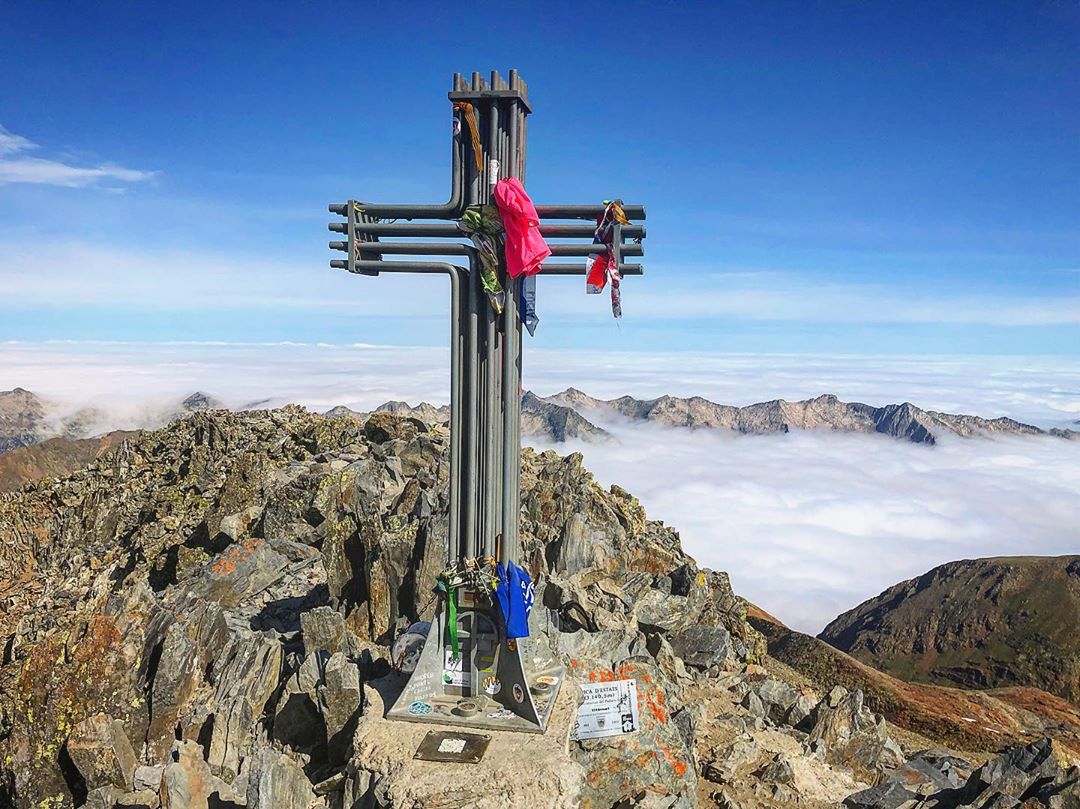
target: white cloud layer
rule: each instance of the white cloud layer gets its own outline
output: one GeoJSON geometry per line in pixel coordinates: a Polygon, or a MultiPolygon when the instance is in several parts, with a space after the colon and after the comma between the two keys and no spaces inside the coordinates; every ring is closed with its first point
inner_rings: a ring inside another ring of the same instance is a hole
{"type": "MultiPolygon", "coordinates": [[[[580,449],[601,483],[622,485],[641,499],[650,515],[678,528],[687,551],[705,565],[730,572],[736,590],[797,628],[817,632],[829,619],[898,581],[952,559],[1003,554],[1056,554],[1080,551],[1080,442],[1057,439],[945,439],[931,448],[884,437],[803,433],[759,437],[682,430],[616,420],[604,424],[620,440],[607,444],[557,445],[558,452],[580,449]]],[[[574,385],[597,397],[701,394],[716,401],[741,405],[773,398],[800,399],[826,392],[876,405],[908,400],[927,408],[989,416],[1006,415],[1043,426],[1065,426],[1080,418],[1080,362],[1063,358],[973,357],[914,357],[606,353],[600,362],[592,352],[532,351],[526,360],[526,385],[544,395],[574,385]]],[[[266,399],[271,405],[292,401],[320,411],[341,403],[362,410],[391,399],[447,401],[447,351],[435,348],[285,344],[55,343],[0,343],[0,389],[22,386],[74,406],[91,403],[109,409],[115,427],[130,425],[199,388],[235,407],[266,399]]]]}
{"type": "Polygon", "coordinates": [[[39,145],[26,138],[11,132],[0,126],[0,185],[16,183],[39,184],[75,188],[81,188],[96,185],[104,181],[129,182],[140,182],[153,178],[159,172],[135,170],[112,164],[106,164],[90,167],[77,167],[59,160],[27,156],[21,153],[37,149],[39,145]]]}
{"type": "Polygon", "coordinates": [[[766,436],[746,436],[610,420],[603,425],[619,439],[610,443],[557,445],[558,451],[580,450],[588,467],[605,486],[616,482],[640,498],[651,515],[678,529],[685,550],[703,565],[730,572],[734,590],[797,629],[816,634],[829,620],[896,583],[951,560],[1000,555],[1080,553],[1080,442],[1046,438],[972,439],[945,438],[933,448],[879,436],[803,433],[766,436]]]}

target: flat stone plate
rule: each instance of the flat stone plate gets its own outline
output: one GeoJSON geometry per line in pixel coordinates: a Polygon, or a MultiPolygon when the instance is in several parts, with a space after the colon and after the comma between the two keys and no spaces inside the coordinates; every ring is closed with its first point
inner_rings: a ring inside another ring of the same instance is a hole
{"type": "Polygon", "coordinates": [[[477,763],[481,761],[490,741],[490,735],[452,731],[430,731],[421,742],[414,756],[417,759],[440,762],[477,763]]]}

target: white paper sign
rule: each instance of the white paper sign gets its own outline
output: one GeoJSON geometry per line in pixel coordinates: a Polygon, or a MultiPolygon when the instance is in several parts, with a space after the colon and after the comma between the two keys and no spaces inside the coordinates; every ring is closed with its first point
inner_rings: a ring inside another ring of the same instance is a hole
{"type": "Polygon", "coordinates": [[[636,679],[580,685],[583,697],[571,735],[572,740],[590,739],[638,732],[640,725],[636,686],[636,679]]]}
{"type": "Polygon", "coordinates": [[[446,649],[444,660],[443,681],[443,685],[448,686],[464,687],[466,684],[466,674],[463,670],[462,657],[454,658],[452,651],[446,649]]]}

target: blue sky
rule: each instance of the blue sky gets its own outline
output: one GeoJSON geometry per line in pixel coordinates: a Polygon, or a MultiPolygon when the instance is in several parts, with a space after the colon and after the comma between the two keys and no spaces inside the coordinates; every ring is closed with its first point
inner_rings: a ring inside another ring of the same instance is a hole
{"type": "Polygon", "coordinates": [[[530,121],[528,191],[538,203],[595,201],[615,195],[648,205],[647,277],[624,283],[625,319],[615,327],[605,298],[585,297],[580,280],[542,281],[537,349],[614,345],[627,350],[771,352],[1065,354],[1080,353],[1080,160],[1079,13],[1074,3],[387,4],[194,4],[8,2],[0,26],[0,340],[175,340],[355,342],[437,345],[445,339],[445,290],[435,281],[354,278],[328,268],[326,203],[350,198],[436,203],[447,196],[449,79],[454,71],[521,69],[537,112],[530,121]]]}

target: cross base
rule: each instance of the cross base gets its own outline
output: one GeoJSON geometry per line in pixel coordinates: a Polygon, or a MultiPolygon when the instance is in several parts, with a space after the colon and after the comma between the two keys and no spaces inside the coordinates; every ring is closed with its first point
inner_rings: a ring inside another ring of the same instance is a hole
{"type": "Polygon", "coordinates": [[[455,662],[447,630],[446,599],[440,598],[423,650],[410,679],[386,716],[391,719],[494,730],[544,733],[565,678],[565,669],[548,653],[544,653],[529,637],[514,639],[506,638],[493,611],[500,608],[487,606],[479,594],[464,589],[457,617],[460,643],[458,658],[455,662]]]}

